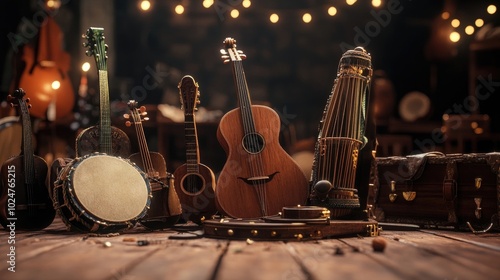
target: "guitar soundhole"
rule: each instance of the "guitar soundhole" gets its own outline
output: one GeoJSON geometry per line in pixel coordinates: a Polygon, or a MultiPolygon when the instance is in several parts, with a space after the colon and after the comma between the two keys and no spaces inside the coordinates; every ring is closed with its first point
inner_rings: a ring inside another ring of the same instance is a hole
{"type": "Polygon", "coordinates": [[[259,134],[255,133],[251,133],[244,136],[242,143],[244,148],[247,152],[252,154],[256,154],[262,151],[264,147],[264,138],[259,134]]]}
{"type": "Polygon", "coordinates": [[[204,185],[204,181],[202,177],[197,174],[190,174],[185,177],[184,178],[182,182],[182,187],[184,192],[191,195],[195,195],[200,193],[203,191],[204,185]]]}

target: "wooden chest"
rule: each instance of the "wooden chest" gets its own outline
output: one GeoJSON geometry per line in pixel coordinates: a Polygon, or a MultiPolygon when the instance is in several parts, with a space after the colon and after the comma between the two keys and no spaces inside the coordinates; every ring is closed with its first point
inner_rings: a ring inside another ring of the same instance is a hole
{"type": "Polygon", "coordinates": [[[474,231],[480,231],[488,229],[500,230],[500,177],[499,173],[500,163],[500,153],[476,154],[454,154],[446,155],[439,153],[428,153],[403,157],[376,158],[376,163],[374,181],[369,197],[369,202],[373,207],[373,213],[379,222],[411,223],[426,227],[452,227],[456,229],[470,229],[474,231]]]}

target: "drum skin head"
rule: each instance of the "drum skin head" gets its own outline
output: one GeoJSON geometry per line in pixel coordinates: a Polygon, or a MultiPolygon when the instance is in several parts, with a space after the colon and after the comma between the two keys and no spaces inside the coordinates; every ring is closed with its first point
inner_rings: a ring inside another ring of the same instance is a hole
{"type": "Polygon", "coordinates": [[[149,197],[149,190],[146,179],[136,166],[128,161],[121,158],[105,155],[98,155],[85,158],[74,166],[73,176],[71,189],[77,199],[85,210],[99,218],[107,221],[116,222],[121,222],[133,219],[140,215],[147,206],[149,197]]]}

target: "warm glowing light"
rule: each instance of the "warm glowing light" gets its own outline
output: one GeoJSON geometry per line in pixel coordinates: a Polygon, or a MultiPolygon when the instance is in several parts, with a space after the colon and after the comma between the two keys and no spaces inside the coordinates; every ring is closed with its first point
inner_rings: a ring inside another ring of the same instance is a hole
{"type": "Polygon", "coordinates": [[[487,12],[490,14],[494,14],[497,10],[497,7],[494,5],[489,5],[487,8],[487,12]]]}
{"type": "Polygon", "coordinates": [[[147,0],[143,0],[142,2],[141,0],[140,7],[143,11],[146,11],[150,9],[151,7],[151,2],[147,0]]]}
{"type": "Polygon", "coordinates": [[[346,3],[349,5],[354,5],[352,4],[356,3],[357,0],[346,0],[346,3]]]}
{"type": "Polygon", "coordinates": [[[61,85],[59,81],[55,80],[57,81],[53,81],[51,85],[52,89],[56,90],[60,88],[61,85]]]}
{"type": "Polygon", "coordinates": [[[311,22],[312,18],[311,14],[307,13],[305,13],[302,18],[302,20],[306,23],[307,23],[311,22]]]}
{"type": "Polygon", "coordinates": [[[484,24],[484,20],[479,18],[477,20],[476,18],[475,25],[478,27],[482,27],[484,24]]]}
{"type": "Polygon", "coordinates": [[[273,23],[277,23],[279,20],[279,16],[277,14],[273,13],[270,17],[270,21],[273,23]]]}
{"type": "Polygon", "coordinates": [[[230,13],[231,17],[236,18],[239,16],[239,11],[237,9],[233,9],[230,13]]]}
{"type": "Polygon", "coordinates": [[[331,6],[328,10],[328,14],[331,16],[333,16],[337,14],[337,9],[333,6],[331,6]]]}
{"type": "Polygon", "coordinates": [[[460,26],[460,21],[458,19],[454,19],[451,21],[451,25],[456,28],[460,26]]]}
{"type": "Polygon", "coordinates": [[[214,4],[214,0],[205,0],[203,1],[203,5],[205,8],[209,8],[214,4]]]}
{"type": "Polygon", "coordinates": [[[449,19],[450,15],[450,13],[448,12],[443,12],[441,15],[442,19],[446,20],[449,19]]]}
{"type": "Polygon", "coordinates": [[[81,69],[83,70],[81,71],[88,72],[90,68],[90,63],[86,62],[84,64],[83,62],[81,69]]]}
{"type": "Polygon", "coordinates": [[[458,42],[460,39],[460,34],[457,32],[451,32],[449,37],[452,42],[458,42]]]}
{"type": "Polygon", "coordinates": [[[465,33],[468,35],[472,35],[474,32],[474,27],[470,25],[468,25],[465,29],[465,33]]]}
{"type": "Polygon", "coordinates": [[[375,7],[380,7],[382,3],[382,1],[380,0],[372,0],[372,6],[375,7]]]}
{"type": "Polygon", "coordinates": [[[179,4],[179,6],[178,4],[175,8],[175,12],[178,14],[183,14],[185,10],[183,6],[179,4]]]}
{"type": "Polygon", "coordinates": [[[244,8],[249,8],[251,5],[251,1],[249,0],[243,0],[242,5],[244,8]]]}

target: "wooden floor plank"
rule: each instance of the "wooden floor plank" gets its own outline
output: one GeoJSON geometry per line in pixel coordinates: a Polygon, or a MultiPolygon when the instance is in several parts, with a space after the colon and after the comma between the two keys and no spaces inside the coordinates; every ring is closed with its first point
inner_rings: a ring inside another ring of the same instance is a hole
{"type": "Polygon", "coordinates": [[[354,249],[345,243],[334,239],[309,242],[291,242],[287,244],[291,251],[295,253],[313,279],[372,279],[376,276],[377,279],[401,279],[395,274],[384,266],[367,257],[366,252],[362,252],[354,249]]]}
{"type": "Polygon", "coordinates": [[[226,253],[221,261],[219,269],[215,279],[221,280],[248,279],[308,279],[308,277],[302,270],[300,266],[289,252],[285,243],[281,242],[254,242],[250,244],[244,241],[231,241],[226,253]]]}
{"type": "Polygon", "coordinates": [[[203,238],[194,240],[179,240],[171,241],[163,246],[152,254],[148,256],[147,260],[140,263],[119,278],[128,280],[141,279],[145,279],[145,275],[149,279],[210,279],[217,268],[218,259],[225,250],[227,246],[228,242],[224,240],[212,240],[203,238]]]}

